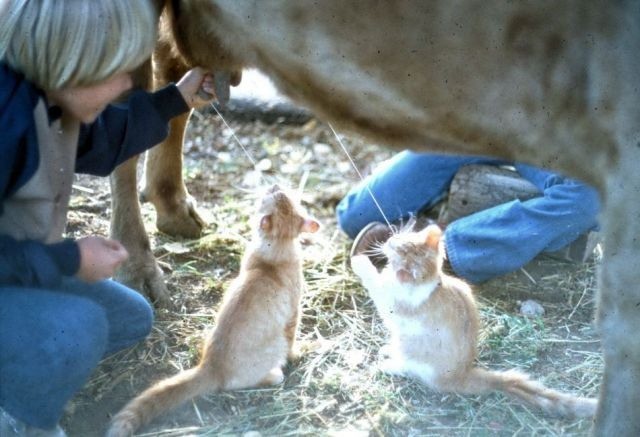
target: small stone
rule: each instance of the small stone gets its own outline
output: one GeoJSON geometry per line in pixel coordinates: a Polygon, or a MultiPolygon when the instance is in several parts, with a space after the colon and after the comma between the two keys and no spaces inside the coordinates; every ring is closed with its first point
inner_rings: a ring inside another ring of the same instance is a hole
{"type": "Polygon", "coordinates": [[[530,317],[539,317],[545,314],[545,310],[541,304],[534,300],[526,300],[521,303],[520,308],[520,313],[525,316],[530,317]]]}
{"type": "Polygon", "coordinates": [[[332,153],[333,151],[332,147],[327,144],[323,143],[316,143],[313,147],[314,153],[317,155],[322,156],[326,156],[332,153]]]}
{"type": "Polygon", "coordinates": [[[272,169],[273,165],[271,160],[267,158],[262,158],[256,165],[255,169],[261,171],[265,172],[268,171],[272,169]]]}

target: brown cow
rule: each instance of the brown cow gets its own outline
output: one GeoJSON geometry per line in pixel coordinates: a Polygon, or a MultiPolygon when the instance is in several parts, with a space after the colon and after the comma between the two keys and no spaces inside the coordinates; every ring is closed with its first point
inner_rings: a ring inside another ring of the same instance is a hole
{"type": "MultiPolygon", "coordinates": [[[[604,381],[594,430],[598,436],[640,435],[640,201],[640,84],[640,4],[637,0],[493,1],[489,0],[299,1],[173,0],[173,29],[179,51],[188,64],[231,70],[247,65],[256,66],[272,78],[281,91],[346,131],[357,132],[394,147],[500,156],[552,168],[585,180],[601,190],[605,208],[602,219],[605,237],[604,257],[601,270],[598,320],[602,335],[605,363],[604,381]]],[[[190,207],[177,170],[173,167],[174,180],[165,169],[147,195],[158,204],[177,205],[183,217],[190,217],[190,207]]],[[[170,160],[180,162],[177,139],[170,160]]]]}

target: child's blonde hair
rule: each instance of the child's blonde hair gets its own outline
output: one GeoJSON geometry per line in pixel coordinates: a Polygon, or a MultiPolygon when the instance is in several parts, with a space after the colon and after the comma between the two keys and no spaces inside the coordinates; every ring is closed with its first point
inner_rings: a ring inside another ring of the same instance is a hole
{"type": "Polygon", "coordinates": [[[157,36],[158,12],[150,0],[0,0],[0,61],[5,63],[44,90],[54,90],[71,87],[92,85],[101,82],[115,74],[134,70],[151,55],[157,36]]]}

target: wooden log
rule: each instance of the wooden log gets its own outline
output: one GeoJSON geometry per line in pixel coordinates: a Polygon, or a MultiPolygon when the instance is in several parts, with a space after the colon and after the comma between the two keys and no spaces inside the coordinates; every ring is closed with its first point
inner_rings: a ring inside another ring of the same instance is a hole
{"type": "Polygon", "coordinates": [[[461,168],[454,177],[450,186],[446,211],[441,219],[445,223],[449,223],[457,219],[491,207],[517,199],[524,201],[541,195],[540,191],[531,183],[522,177],[514,170],[502,167],[485,165],[469,165],[461,168]]]}

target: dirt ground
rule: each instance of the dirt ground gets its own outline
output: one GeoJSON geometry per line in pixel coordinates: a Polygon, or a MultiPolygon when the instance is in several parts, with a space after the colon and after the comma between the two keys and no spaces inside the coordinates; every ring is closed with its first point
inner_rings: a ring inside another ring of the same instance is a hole
{"type": "MultiPolygon", "coordinates": [[[[145,222],[172,293],[174,311],[157,310],[154,328],[147,341],[104,360],[84,389],[72,400],[62,424],[70,436],[102,436],[111,416],[151,382],[196,364],[201,336],[214,326],[216,311],[227,282],[235,275],[249,229],[246,221],[252,212],[251,194],[258,187],[275,180],[293,187],[304,186],[305,207],[324,225],[320,233],[304,241],[305,275],[309,289],[303,300],[303,317],[298,339],[314,341],[320,346],[287,368],[283,386],[214,394],[194,400],[153,422],[139,435],[152,436],[221,435],[320,435],[343,436],[383,435],[396,436],[439,435],[507,436],[516,435],[585,435],[591,421],[553,418],[499,394],[468,396],[434,393],[413,380],[387,376],[377,371],[378,350],[385,342],[385,331],[370,300],[348,267],[347,256],[351,241],[336,229],[335,204],[359,179],[328,127],[313,120],[301,126],[228,121],[258,165],[256,171],[219,118],[209,113],[193,115],[185,146],[185,177],[191,194],[198,200],[199,210],[208,224],[199,240],[185,240],[162,234],[155,229],[153,207],[143,204],[145,222]]],[[[480,364],[495,369],[519,368],[549,386],[585,396],[596,396],[602,372],[600,346],[593,322],[595,275],[598,259],[596,255],[588,263],[574,264],[541,257],[520,271],[475,287],[483,318],[480,364]],[[544,315],[532,319],[519,314],[520,303],[531,298],[544,307],[544,315]]],[[[76,181],[68,231],[68,235],[108,234],[110,211],[108,180],[82,176],[76,181]]],[[[343,137],[359,169],[365,174],[392,152],[354,138],[343,137]]]]}

